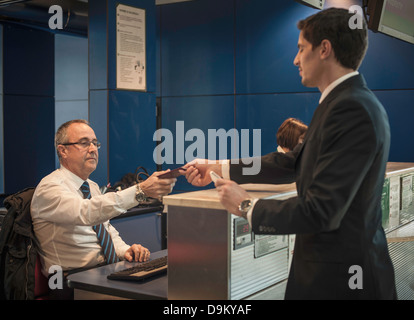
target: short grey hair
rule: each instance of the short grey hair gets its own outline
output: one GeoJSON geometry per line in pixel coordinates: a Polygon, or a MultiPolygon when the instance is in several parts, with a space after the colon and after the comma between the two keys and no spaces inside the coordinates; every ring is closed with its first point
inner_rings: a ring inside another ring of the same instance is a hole
{"type": "Polygon", "coordinates": [[[87,120],[81,119],[76,119],[65,122],[61,125],[56,132],[55,137],[55,147],[59,161],[61,160],[61,156],[58,150],[58,145],[60,145],[64,143],[67,143],[67,130],[70,125],[74,123],[82,123],[87,125],[90,126],[90,124],[87,120]]]}

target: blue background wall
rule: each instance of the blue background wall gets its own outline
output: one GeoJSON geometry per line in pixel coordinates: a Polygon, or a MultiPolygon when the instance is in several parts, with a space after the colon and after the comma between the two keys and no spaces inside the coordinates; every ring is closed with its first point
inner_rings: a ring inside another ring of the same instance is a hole
{"type": "Polygon", "coordinates": [[[121,1],[109,0],[89,0],[89,7],[89,119],[102,146],[99,152],[100,156],[98,168],[90,177],[100,185],[106,185],[109,181],[113,184],[121,179],[126,173],[134,172],[138,166],[144,166],[150,171],[156,171],[156,166],[152,156],[152,150],[156,147],[152,137],[156,129],[155,95],[156,87],[155,66],[156,46],[155,33],[156,27],[155,4],[154,0],[125,0],[121,1]],[[146,13],[146,54],[147,90],[143,92],[128,90],[116,90],[116,8],[118,3],[144,9],[146,13]]]}
{"type": "MultiPolygon", "coordinates": [[[[4,144],[3,123],[3,69],[3,65],[4,64],[0,63],[0,194],[4,192],[4,147],[3,149],[4,144]]],[[[3,27],[4,26],[0,25],[0,43],[3,43],[3,27]]],[[[3,50],[0,50],[0,61],[3,61],[3,50]]]]}
{"type": "MultiPolygon", "coordinates": [[[[176,121],[184,121],[186,131],[196,127],[207,134],[207,129],[261,129],[261,154],[268,153],[276,149],[276,130],[286,117],[296,117],[309,124],[321,94],[315,89],[302,87],[297,69],[293,64],[299,32],[295,22],[318,11],[291,0],[198,0],[155,7],[152,0],[143,2],[152,18],[148,19],[147,36],[151,40],[147,47],[148,71],[148,93],[114,90],[114,51],[113,16],[107,21],[107,7],[91,11],[90,20],[94,27],[90,29],[89,38],[67,34],[55,34],[46,29],[7,24],[2,25],[2,83],[0,87],[1,109],[0,122],[3,126],[0,135],[0,193],[12,193],[24,187],[36,185],[42,177],[55,169],[57,164],[53,141],[55,129],[64,121],[75,118],[89,118],[99,139],[103,141],[99,167],[92,178],[102,184],[119,180],[123,174],[134,171],[137,165],[147,165],[150,171],[156,170],[152,155],[155,145],[152,137],[156,128],[155,103],[157,97],[161,104],[161,126],[175,133],[176,121]],[[93,18],[102,14],[104,19],[93,18]],[[146,141],[137,148],[139,141],[146,141]]],[[[360,70],[364,74],[369,86],[383,103],[389,115],[392,137],[389,161],[414,162],[414,150],[409,139],[414,135],[414,103],[414,46],[382,34],[370,32],[370,44],[366,58],[360,70]]],[[[361,4],[358,0],[326,0],[326,6],[361,4]]],[[[181,177],[174,191],[193,190],[181,177]]],[[[100,4],[101,0],[90,0],[88,5],[100,4]]],[[[166,168],[182,165],[177,163],[162,166],[166,168]]],[[[111,6],[109,15],[114,14],[111,6]]],[[[193,142],[187,141],[186,148],[193,142]]],[[[132,4],[136,1],[124,0],[132,4]]]]}
{"type": "Polygon", "coordinates": [[[2,51],[2,83],[1,87],[3,107],[0,120],[2,125],[1,135],[2,139],[0,167],[1,174],[0,193],[10,194],[27,187],[34,186],[46,175],[58,167],[58,162],[54,147],[54,135],[57,128],[65,121],[76,118],[88,118],[88,71],[87,38],[85,37],[53,33],[43,28],[33,28],[16,24],[5,24],[2,28],[3,32],[2,51]]]}
{"type": "Polygon", "coordinates": [[[24,187],[33,186],[54,167],[55,154],[53,145],[54,131],[54,88],[54,35],[49,32],[22,27],[15,25],[5,25],[3,29],[3,80],[4,162],[4,192],[13,193],[24,187]]]}
{"type": "MultiPolygon", "coordinates": [[[[157,7],[158,27],[159,67],[157,71],[157,94],[162,104],[162,127],[174,131],[176,121],[185,120],[185,129],[200,128],[206,132],[208,128],[243,129],[261,129],[262,143],[261,147],[262,155],[275,150],[277,145],[275,135],[278,127],[288,117],[296,117],[309,124],[321,94],[314,88],[306,88],[301,83],[297,68],[292,64],[296,54],[299,31],[296,26],[297,21],[318,11],[292,1],[258,0],[201,0],[157,7]]],[[[383,103],[389,115],[392,139],[389,161],[409,162],[414,161],[414,150],[406,140],[414,134],[412,122],[414,118],[414,45],[380,34],[369,31],[370,46],[360,71],[365,77],[369,86],[383,103]]],[[[353,4],[361,5],[361,1],[327,1],[325,7],[342,5],[347,8],[353,4]]],[[[174,190],[193,190],[182,177],[174,190]]]]}

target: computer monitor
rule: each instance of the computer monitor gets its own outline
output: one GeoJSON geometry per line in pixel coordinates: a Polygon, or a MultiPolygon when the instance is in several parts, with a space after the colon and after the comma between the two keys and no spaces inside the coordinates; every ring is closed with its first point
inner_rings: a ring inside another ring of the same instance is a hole
{"type": "Polygon", "coordinates": [[[380,32],[407,42],[414,44],[414,0],[369,0],[367,13],[369,16],[368,28],[375,32],[380,32]]]}
{"type": "Polygon", "coordinates": [[[326,0],[294,0],[297,1],[299,3],[309,6],[313,8],[319,9],[323,9],[325,1],[326,0]]]}

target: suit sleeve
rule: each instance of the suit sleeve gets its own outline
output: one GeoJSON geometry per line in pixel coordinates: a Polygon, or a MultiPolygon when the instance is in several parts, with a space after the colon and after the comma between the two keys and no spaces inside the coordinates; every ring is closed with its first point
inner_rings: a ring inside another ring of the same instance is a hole
{"type": "Polygon", "coordinates": [[[292,233],[314,233],[334,230],[338,228],[343,217],[349,208],[374,158],[377,143],[374,127],[370,117],[365,110],[357,101],[343,101],[332,108],[324,123],[321,123],[321,148],[317,159],[312,168],[311,180],[307,188],[302,195],[285,200],[259,200],[255,205],[252,216],[252,226],[255,233],[287,234],[292,233]]]}
{"type": "Polygon", "coordinates": [[[287,153],[273,152],[261,157],[254,158],[249,161],[243,161],[243,159],[237,160],[231,160],[230,171],[230,178],[240,184],[247,183],[279,184],[287,184],[295,181],[295,171],[294,167],[297,154],[300,150],[300,146],[294,150],[287,153]],[[250,163],[256,161],[261,165],[258,173],[253,175],[245,174],[244,170],[247,166],[243,163],[250,163]]]}

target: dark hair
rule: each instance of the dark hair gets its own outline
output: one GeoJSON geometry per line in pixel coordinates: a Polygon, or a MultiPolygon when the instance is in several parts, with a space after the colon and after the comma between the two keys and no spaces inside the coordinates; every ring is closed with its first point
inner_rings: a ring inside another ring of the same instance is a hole
{"type": "Polygon", "coordinates": [[[276,135],[277,144],[282,147],[287,148],[292,151],[296,145],[301,141],[299,140],[303,138],[308,128],[303,122],[297,119],[293,118],[287,118],[282,124],[279,128],[276,135]]]}
{"type": "Polygon", "coordinates": [[[364,18],[362,29],[350,29],[349,22],[355,13],[349,13],[347,9],[331,8],[321,11],[303,20],[299,21],[297,25],[298,29],[302,31],[305,39],[312,44],[312,50],[320,45],[323,40],[329,40],[333,48],[337,60],[345,67],[357,70],[361,63],[365,55],[368,45],[368,35],[367,28],[364,18]]]}

